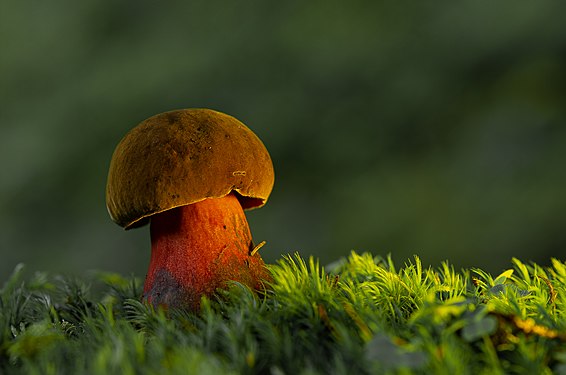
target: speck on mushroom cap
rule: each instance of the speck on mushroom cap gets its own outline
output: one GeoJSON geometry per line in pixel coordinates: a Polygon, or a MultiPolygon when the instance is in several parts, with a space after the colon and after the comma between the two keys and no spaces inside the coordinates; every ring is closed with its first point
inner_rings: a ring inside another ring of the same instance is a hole
{"type": "Polygon", "coordinates": [[[234,117],[208,109],[185,109],[167,112],[150,117],[128,132],[115,149],[110,165],[106,189],[106,204],[112,220],[126,229],[141,226],[147,223],[147,218],[154,214],[177,207],[198,202],[208,198],[221,198],[235,190],[244,210],[263,206],[267,200],[274,184],[274,173],[271,159],[261,140],[248,128],[234,117]]]}

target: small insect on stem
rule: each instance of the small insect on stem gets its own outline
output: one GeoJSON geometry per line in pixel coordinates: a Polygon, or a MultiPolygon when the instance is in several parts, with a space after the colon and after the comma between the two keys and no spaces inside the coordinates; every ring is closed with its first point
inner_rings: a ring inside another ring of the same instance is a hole
{"type": "Polygon", "coordinates": [[[254,256],[257,251],[266,244],[266,240],[262,241],[253,248],[250,253],[250,256],[254,256]]]}

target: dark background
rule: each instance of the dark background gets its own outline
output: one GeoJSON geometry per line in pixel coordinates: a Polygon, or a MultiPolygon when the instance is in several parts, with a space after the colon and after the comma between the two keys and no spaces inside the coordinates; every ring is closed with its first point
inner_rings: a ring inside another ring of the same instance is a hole
{"type": "Polygon", "coordinates": [[[4,280],[18,262],[25,262],[30,269],[79,274],[94,268],[145,277],[150,249],[148,228],[125,231],[113,223],[106,212],[104,196],[107,169],[115,145],[130,128],[151,115],[176,108],[209,107],[235,116],[256,132],[270,150],[276,171],[276,184],[268,205],[247,215],[256,241],[268,240],[261,252],[269,263],[290,251],[319,257],[324,265],[354,250],[383,255],[391,253],[399,266],[416,254],[429,266],[447,259],[457,267],[480,267],[494,273],[510,266],[511,257],[547,264],[550,257],[564,258],[566,246],[566,44],[565,7],[561,1],[187,1],[179,2],[87,0],[46,2],[25,0],[0,3],[0,280],[4,280]]]}

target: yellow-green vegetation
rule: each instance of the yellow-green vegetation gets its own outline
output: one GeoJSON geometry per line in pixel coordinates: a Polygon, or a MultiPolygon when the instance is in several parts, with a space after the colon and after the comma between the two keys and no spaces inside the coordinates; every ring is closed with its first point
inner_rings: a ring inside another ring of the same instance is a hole
{"type": "Polygon", "coordinates": [[[257,296],[244,286],[236,284],[213,299],[203,301],[199,314],[172,310],[167,312],[155,310],[140,301],[141,287],[137,279],[101,273],[84,280],[54,277],[39,273],[26,279],[20,266],[4,284],[0,296],[0,374],[163,374],[167,373],[224,374],[369,374],[373,373],[416,374],[537,374],[566,373],[566,263],[555,258],[547,268],[514,259],[512,268],[494,277],[478,269],[457,271],[446,262],[436,269],[423,267],[418,257],[397,269],[391,259],[353,253],[349,257],[324,268],[313,258],[306,260],[297,255],[286,257],[270,267],[273,274],[271,289],[265,295],[257,296]]]}

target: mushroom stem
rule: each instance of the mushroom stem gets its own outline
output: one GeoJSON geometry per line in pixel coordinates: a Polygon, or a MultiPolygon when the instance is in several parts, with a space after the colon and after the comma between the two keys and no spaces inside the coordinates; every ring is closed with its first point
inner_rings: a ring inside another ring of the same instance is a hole
{"type": "Polygon", "coordinates": [[[233,193],[221,198],[210,198],[196,203],[175,208],[155,215],[151,217],[150,228],[152,250],[149,268],[144,287],[144,298],[154,306],[177,307],[187,307],[193,310],[198,310],[202,295],[211,296],[217,288],[226,287],[228,281],[233,280],[255,289],[262,288],[262,281],[269,278],[268,272],[260,255],[256,252],[252,255],[253,243],[249,227],[243,210],[237,198],[233,193]]]}

